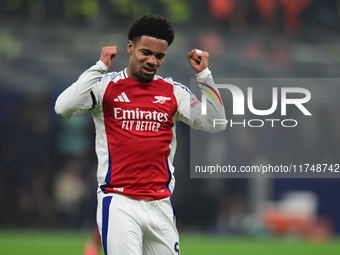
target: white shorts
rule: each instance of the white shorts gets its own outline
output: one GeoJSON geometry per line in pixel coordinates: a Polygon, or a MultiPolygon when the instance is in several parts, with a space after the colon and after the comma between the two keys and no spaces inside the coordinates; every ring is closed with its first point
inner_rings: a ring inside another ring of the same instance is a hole
{"type": "Polygon", "coordinates": [[[99,231],[101,235],[102,239],[103,248],[106,255],[179,255],[179,238],[175,223],[175,215],[173,206],[170,198],[159,200],[136,200],[123,195],[114,193],[105,194],[101,192],[98,195],[97,222],[99,231]]]}

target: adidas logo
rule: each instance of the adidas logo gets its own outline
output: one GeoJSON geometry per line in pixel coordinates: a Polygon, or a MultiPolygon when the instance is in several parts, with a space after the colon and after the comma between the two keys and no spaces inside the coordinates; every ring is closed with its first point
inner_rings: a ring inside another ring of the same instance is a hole
{"type": "Polygon", "coordinates": [[[122,92],[118,97],[113,100],[116,102],[130,102],[130,101],[125,92],[122,92]]]}

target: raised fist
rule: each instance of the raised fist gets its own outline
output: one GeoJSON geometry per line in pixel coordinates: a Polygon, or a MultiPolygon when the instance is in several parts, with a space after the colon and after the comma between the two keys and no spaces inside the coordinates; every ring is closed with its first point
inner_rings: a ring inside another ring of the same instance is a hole
{"type": "Polygon", "coordinates": [[[192,68],[198,73],[202,71],[208,67],[209,57],[209,53],[205,51],[197,50],[199,49],[195,49],[188,53],[189,63],[190,63],[192,68]]]}
{"type": "Polygon", "coordinates": [[[103,47],[101,52],[100,59],[109,69],[111,67],[113,63],[113,59],[114,59],[117,53],[117,46],[106,46],[108,47],[103,47]]]}

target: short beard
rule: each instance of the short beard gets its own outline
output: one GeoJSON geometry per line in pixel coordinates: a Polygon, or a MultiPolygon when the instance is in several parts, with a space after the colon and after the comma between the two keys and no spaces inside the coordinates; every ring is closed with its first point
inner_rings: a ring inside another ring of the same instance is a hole
{"type": "Polygon", "coordinates": [[[144,83],[148,83],[152,81],[153,81],[154,77],[155,76],[150,77],[146,77],[143,75],[138,73],[137,79],[138,77],[139,82],[144,83]]]}

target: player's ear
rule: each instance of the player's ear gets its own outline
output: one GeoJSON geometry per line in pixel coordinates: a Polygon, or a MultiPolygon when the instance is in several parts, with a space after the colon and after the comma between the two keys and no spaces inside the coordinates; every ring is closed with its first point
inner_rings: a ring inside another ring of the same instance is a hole
{"type": "Polygon", "coordinates": [[[132,55],[132,51],[134,46],[133,41],[129,40],[128,43],[127,47],[127,51],[129,55],[132,55]]]}

